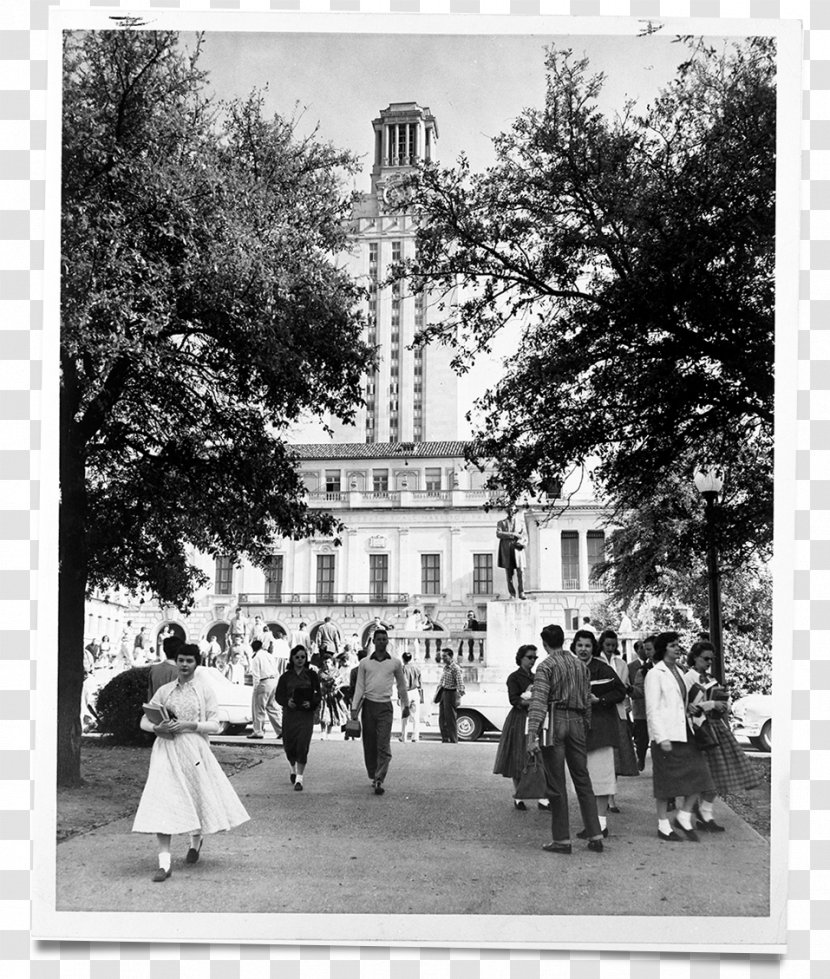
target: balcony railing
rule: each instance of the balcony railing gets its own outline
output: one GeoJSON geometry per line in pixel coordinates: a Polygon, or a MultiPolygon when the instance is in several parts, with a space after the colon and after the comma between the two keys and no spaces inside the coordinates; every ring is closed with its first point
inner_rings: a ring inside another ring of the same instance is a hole
{"type": "Polygon", "coordinates": [[[337,593],[331,592],[297,593],[285,592],[279,595],[249,592],[238,594],[238,604],[245,607],[256,606],[327,605],[409,605],[410,597],[408,593],[391,593],[383,595],[376,593],[337,593]]]}
{"type": "Polygon", "coordinates": [[[403,506],[424,507],[447,506],[451,505],[478,507],[490,497],[489,491],[483,489],[467,490],[452,489],[441,490],[405,489],[383,491],[365,490],[341,490],[337,492],[316,490],[306,492],[309,505],[319,507],[331,507],[335,509],[385,507],[393,508],[403,506]]]}
{"type": "Polygon", "coordinates": [[[570,591],[575,591],[580,590],[580,586],[579,579],[563,579],[563,590],[570,591]]]}

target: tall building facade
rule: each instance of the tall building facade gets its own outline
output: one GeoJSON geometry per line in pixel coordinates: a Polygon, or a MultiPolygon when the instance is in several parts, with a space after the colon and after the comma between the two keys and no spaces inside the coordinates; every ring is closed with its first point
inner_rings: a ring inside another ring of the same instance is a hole
{"type": "MultiPolygon", "coordinates": [[[[398,209],[401,178],[419,162],[435,159],[438,125],[429,109],[411,102],[391,104],[373,121],[374,157],[369,189],[354,213],[351,229],[352,247],[344,259],[354,276],[369,284],[366,317],[369,342],[378,348],[377,370],[362,380],[365,404],[351,426],[331,420],[333,436],[328,442],[294,444],[293,449],[306,489],[308,506],[333,511],[345,527],[339,539],[275,540],[267,568],[196,555],[208,579],[188,616],[146,602],[131,615],[135,628],[146,624],[152,636],[169,625],[192,641],[214,635],[222,642],[237,604],[264,617],[274,631],[289,633],[304,621],[314,630],[329,615],[345,635],[362,637],[376,615],[401,631],[416,607],[449,632],[462,631],[468,612],[485,621],[489,602],[508,597],[504,574],[497,564],[496,521],[504,514],[488,508],[487,478],[498,470],[496,459],[484,472],[464,461],[467,444],[459,438],[461,404],[458,378],[450,367],[451,351],[442,345],[413,346],[417,331],[440,315],[438,298],[386,283],[391,266],[414,255],[416,226],[412,215],[398,209]]],[[[590,570],[604,552],[604,508],[583,488],[563,516],[552,522],[539,501],[529,501],[522,512],[528,529],[526,590],[546,621],[558,621],[568,630],[604,596],[591,582],[590,570]]],[[[454,297],[442,296],[439,301],[450,306],[454,297]]]]}
{"type": "Polygon", "coordinates": [[[370,188],[357,209],[351,226],[352,247],[344,263],[354,277],[367,286],[369,297],[365,310],[368,327],[367,341],[377,349],[378,369],[363,380],[364,404],[353,425],[331,422],[336,442],[398,443],[455,441],[459,436],[460,410],[458,377],[451,369],[447,348],[436,345],[412,346],[419,331],[445,314],[438,309],[439,302],[451,305],[454,297],[409,290],[404,283],[385,284],[393,266],[414,257],[416,225],[412,215],[400,211],[402,179],[420,162],[434,160],[439,129],[430,109],[411,102],[390,104],[373,122],[374,154],[370,188]]]}

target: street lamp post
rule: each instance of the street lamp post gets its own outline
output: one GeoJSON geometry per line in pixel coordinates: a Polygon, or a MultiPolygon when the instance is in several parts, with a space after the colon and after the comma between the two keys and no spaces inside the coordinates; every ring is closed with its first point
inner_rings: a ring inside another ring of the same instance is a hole
{"type": "Polygon", "coordinates": [[[714,648],[713,674],[722,686],[725,681],[721,604],[720,576],[715,528],[715,508],[723,486],[723,481],[717,471],[697,472],[694,478],[695,485],[705,502],[705,521],[707,544],[708,598],[709,612],[709,635],[714,648]]]}

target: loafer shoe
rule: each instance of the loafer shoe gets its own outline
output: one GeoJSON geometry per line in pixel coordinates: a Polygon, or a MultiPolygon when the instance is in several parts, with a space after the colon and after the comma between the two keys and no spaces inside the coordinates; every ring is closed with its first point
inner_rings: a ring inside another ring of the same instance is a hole
{"type": "Polygon", "coordinates": [[[290,775],[290,781],[293,785],[296,781],[296,773],[292,772],[290,775]]]}
{"type": "Polygon", "coordinates": [[[700,842],[700,838],[694,829],[687,829],[681,826],[677,826],[677,829],[681,838],[691,842],[700,842]]]}
{"type": "MultiPolygon", "coordinates": [[[[589,835],[587,830],[583,829],[576,834],[578,838],[584,840],[589,839],[589,835]]],[[[602,830],[602,834],[603,838],[608,838],[609,832],[607,827],[602,830]]]]}
{"type": "Polygon", "coordinates": [[[706,821],[702,820],[698,820],[696,824],[696,829],[700,831],[717,833],[721,832],[725,832],[725,828],[719,824],[714,820],[710,820],[706,821]]]}
{"type": "Polygon", "coordinates": [[[542,848],[545,852],[570,855],[572,852],[572,846],[570,843],[564,844],[553,841],[542,845],[542,848]]]}
{"type": "Polygon", "coordinates": [[[594,852],[603,852],[603,840],[589,840],[587,844],[587,849],[594,852]]]}
{"type": "Polygon", "coordinates": [[[162,882],[171,876],[172,868],[166,870],[161,867],[157,868],[152,877],[152,882],[162,882]]]}
{"type": "Polygon", "coordinates": [[[203,842],[201,839],[197,848],[190,847],[185,857],[185,862],[188,864],[194,864],[198,862],[203,842]]]}
{"type": "Polygon", "coordinates": [[[527,808],[524,802],[520,800],[514,800],[513,802],[515,810],[520,811],[526,811],[527,808]]]}
{"type": "Polygon", "coordinates": [[[264,735],[252,733],[252,734],[245,736],[249,740],[255,740],[253,739],[259,740],[264,739],[264,735]]]}
{"type": "Polygon", "coordinates": [[[383,786],[381,781],[376,779],[373,783],[374,791],[375,795],[380,795],[384,794],[385,790],[383,786]]]}
{"type": "Polygon", "coordinates": [[[608,811],[615,814],[618,814],[622,811],[616,806],[608,806],[608,811]]]}
{"type": "Polygon", "coordinates": [[[537,802],[537,809],[548,812],[552,809],[549,802],[545,803],[543,802],[537,802]]]}
{"type": "Polygon", "coordinates": [[[296,781],[294,785],[294,791],[303,791],[303,783],[299,781],[296,781]]]}
{"type": "Polygon", "coordinates": [[[662,832],[658,830],[658,836],[661,841],[682,842],[682,838],[676,834],[673,829],[667,834],[662,832]]]}

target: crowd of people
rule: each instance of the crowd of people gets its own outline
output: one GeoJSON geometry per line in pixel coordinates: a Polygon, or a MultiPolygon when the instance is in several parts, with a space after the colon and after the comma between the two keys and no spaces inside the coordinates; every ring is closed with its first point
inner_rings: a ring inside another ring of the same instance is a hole
{"type": "MultiPolygon", "coordinates": [[[[573,835],[600,853],[609,834],[609,814],[617,813],[618,777],[642,774],[650,753],[658,839],[665,842],[699,841],[701,833],[718,834],[724,831],[713,815],[716,796],[753,787],[758,779],[728,727],[728,697],[711,675],[715,648],[701,639],[684,656],[677,632],[664,632],[635,643],[636,658],[629,665],[619,653],[617,633],[580,628],[566,648],[563,628],[552,624],[541,630],[541,647],[524,643],[515,654],[516,670],[506,678],[510,708],[496,751],[493,773],[512,779],[514,809],[525,812],[528,802],[551,813],[551,838],[542,848],[549,853],[569,854],[573,852],[566,783],[567,768],[577,797],[583,826],[573,835]],[[532,795],[520,791],[530,767],[542,771],[532,795]]],[[[420,666],[408,648],[400,657],[390,655],[388,630],[378,618],[352,662],[334,629],[327,629],[313,654],[304,642],[295,642],[283,657],[261,630],[256,639],[231,628],[228,664],[246,654],[253,681],[253,739],[260,738],[268,721],[282,740],[293,791],[303,791],[314,728],[361,738],[364,766],[374,794],[383,796],[390,765],[394,702],[401,707],[400,741],[418,741],[424,694],[420,666]]],[[[150,667],[147,707],[165,709],[162,721],[142,719],[142,727],[156,734],[148,777],[132,829],[157,835],[159,863],[153,880],[165,881],[171,874],[170,840],[175,833],[189,835],[186,863],[197,863],[205,836],[240,824],[250,818],[211,753],[208,736],[219,731],[216,700],[196,667],[207,664],[200,646],[169,637],[163,643],[166,660],[150,667]]],[[[457,742],[456,714],[465,679],[450,647],[440,650],[443,668],[436,692],[442,742],[457,742]]],[[[308,638],[301,625],[291,639],[308,638]]]]}
{"type": "Polygon", "coordinates": [[[562,627],[550,624],[540,633],[546,657],[539,665],[536,646],[522,645],[515,656],[518,669],[507,678],[507,693],[511,706],[497,750],[493,773],[513,779],[515,809],[527,810],[520,789],[523,777],[537,758],[543,763],[545,795],[552,814],[552,840],[542,848],[551,853],[572,853],[565,774],[566,765],[579,803],[584,827],[575,836],[588,841],[588,848],[599,853],[608,834],[608,814],[621,812],[616,804],[617,776],[642,773],[650,750],[658,839],[668,842],[699,842],[701,832],[716,834],[725,830],[714,818],[713,805],[716,795],[745,790],[758,785],[758,778],[727,723],[728,697],[711,674],[715,647],[707,640],[699,640],[684,657],[676,631],[650,636],[635,645],[637,657],[631,668],[617,653],[618,635],[609,629],[597,637],[593,629],[578,630],[566,650],[562,627]]]}

